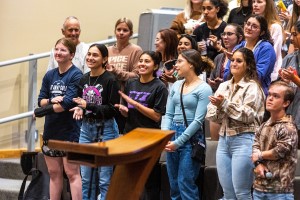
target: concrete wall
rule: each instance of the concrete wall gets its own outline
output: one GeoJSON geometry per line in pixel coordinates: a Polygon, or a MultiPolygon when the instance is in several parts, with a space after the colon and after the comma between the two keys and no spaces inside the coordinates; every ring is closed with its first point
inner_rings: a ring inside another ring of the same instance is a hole
{"type": "MultiPolygon", "coordinates": [[[[41,53],[49,51],[57,40],[62,37],[60,29],[64,20],[67,16],[73,15],[78,17],[81,23],[81,41],[88,43],[95,41],[103,40],[110,36],[114,35],[114,27],[115,21],[121,17],[127,17],[133,20],[134,26],[134,31],[136,34],[138,27],[139,15],[149,9],[156,9],[162,7],[184,8],[185,0],[153,0],[149,1],[133,0],[120,1],[104,0],[88,0],[90,1],[77,0],[0,0],[0,61],[4,61],[29,55],[31,53],[41,53]]],[[[0,68],[0,118],[1,118],[27,111],[28,71],[28,64],[24,63],[7,67],[0,68]]],[[[22,120],[15,122],[0,125],[0,149],[26,147],[24,140],[25,132],[27,125],[27,120],[22,120]]],[[[38,82],[37,87],[39,92],[42,78],[45,72],[48,59],[44,59],[38,62],[38,82]]],[[[37,126],[40,132],[43,130],[43,119],[37,119],[37,126]]]]}

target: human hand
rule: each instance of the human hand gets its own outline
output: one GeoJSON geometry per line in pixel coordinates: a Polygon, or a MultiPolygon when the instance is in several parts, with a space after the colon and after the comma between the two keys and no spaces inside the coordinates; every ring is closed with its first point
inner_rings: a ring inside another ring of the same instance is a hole
{"type": "Polygon", "coordinates": [[[209,79],[208,77],[207,81],[210,86],[216,90],[219,86],[221,82],[222,84],[223,80],[223,79],[219,77],[218,77],[214,79],[209,79]]]}
{"type": "Polygon", "coordinates": [[[225,50],[223,51],[225,52],[223,52],[229,60],[231,60],[233,55],[233,52],[232,52],[225,50]]]}
{"type": "Polygon", "coordinates": [[[84,109],[86,108],[87,104],[87,102],[83,99],[79,97],[75,98],[73,98],[73,102],[74,102],[80,107],[84,109]]]}
{"type": "Polygon", "coordinates": [[[115,68],[113,65],[107,64],[106,66],[106,70],[112,72],[116,69],[115,68]]]}
{"type": "Polygon", "coordinates": [[[283,12],[281,12],[279,13],[279,17],[280,19],[285,21],[289,21],[291,17],[291,14],[287,11],[283,12]]]}
{"type": "Polygon", "coordinates": [[[127,109],[129,108],[121,104],[115,104],[114,107],[119,109],[120,113],[124,116],[127,116],[129,110],[127,109]]]}
{"type": "Polygon", "coordinates": [[[50,100],[51,103],[54,104],[62,102],[64,97],[62,96],[57,96],[51,99],[50,100]]]}
{"type": "Polygon", "coordinates": [[[119,91],[120,96],[129,104],[134,105],[132,106],[136,107],[137,102],[135,101],[127,95],[121,91],[119,91]]]}
{"type": "Polygon", "coordinates": [[[212,104],[219,108],[220,108],[222,103],[224,100],[224,96],[222,95],[218,95],[217,97],[213,96],[209,96],[209,99],[212,104]]]}
{"type": "Polygon", "coordinates": [[[75,107],[73,108],[68,111],[73,112],[74,112],[73,115],[73,119],[77,120],[81,120],[83,117],[83,109],[79,107],[75,107]]]}
{"type": "Polygon", "coordinates": [[[215,49],[220,50],[222,48],[221,41],[222,40],[218,40],[218,37],[214,35],[210,34],[208,39],[211,41],[212,45],[215,49]]]}
{"type": "Polygon", "coordinates": [[[279,70],[279,74],[282,79],[287,82],[294,81],[298,75],[297,76],[297,71],[293,68],[291,66],[286,69],[281,69],[279,70]]]}
{"type": "Polygon", "coordinates": [[[169,141],[165,147],[165,151],[170,152],[172,152],[176,151],[177,148],[173,141],[169,141]]]}
{"type": "Polygon", "coordinates": [[[251,156],[251,159],[253,163],[261,159],[262,155],[260,151],[256,151],[258,152],[253,152],[251,156]]]}
{"type": "Polygon", "coordinates": [[[166,83],[166,82],[175,83],[173,82],[177,81],[177,79],[173,74],[169,75],[165,73],[163,73],[160,77],[161,80],[166,83]]]}
{"type": "Polygon", "coordinates": [[[265,172],[268,172],[269,171],[266,166],[265,166],[261,163],[255,167],[254,172],[256,176],[256,177],[261,178],[265,178],[265,172]]]}

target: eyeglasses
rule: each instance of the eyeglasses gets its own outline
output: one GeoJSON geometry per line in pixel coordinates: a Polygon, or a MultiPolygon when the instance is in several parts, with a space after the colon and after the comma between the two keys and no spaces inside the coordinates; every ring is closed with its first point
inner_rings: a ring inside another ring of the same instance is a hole
{"type": "Polygon", "coordinates": [[[221,37],[225,37],[227,35],[229,37],[235,34],[236,33],[230,32],[223,32],[222,34],[221,32],[221,37]]]}
{"type": "Polygon", "coordinates": [[[261,28],[259,26],[255,24],[251,24],[250,22],[246,22],[245,21],[244,26],[250,28],[252,30],[257,30],[261,28]]]}

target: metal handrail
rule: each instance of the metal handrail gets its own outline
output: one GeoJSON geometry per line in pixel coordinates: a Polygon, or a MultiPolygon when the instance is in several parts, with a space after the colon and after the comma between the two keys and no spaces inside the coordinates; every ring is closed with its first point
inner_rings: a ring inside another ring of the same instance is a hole
{"type": "MultiPolygon", "coordinates": [[[[4,61],[0,62],[0,67],[21,63],[30,61],[29,62],[29,76],[28,103],[28,112],[26,112],[15,115],[10,116],[3,118],[0,119],[0,124],[1,124],[21,119],[31,117],[28,121],[28,132],[29,134],[27,135],[28,139],[27,138],[28,143],[27,150],[30,151],[34,151],[35,147],[34,147],[35,121],[33,118],[34,99],[36,98],[36,90],[37,68],[37,60],[40,59],[50,56],[51,52],[45,52],[47,53],[42,53],[23,57],[6,61],[4,61]]],[[[108,39],[90,43],[87,44],[89,45],[96,43],[108,45],[114,44],[116,42],[116,38],[110,38],[112,39],[108,39]]],[[[138,33],[134,33],[130,39],[134,39],[138,38],[138,33]]]]}
{"type": "MultiPolygon", "coordinates": [[[[0,67],[2,67],[6,66],[20,63],[29,61],[43,58],[48,57],[49,57],[51,52],[45,52],[47,53],[42,53],[28,56],[19,58],[6,61],[4,61],[0,62],[0,67]]],[[[108,45],[113,44],[116,42],[116,38],[113,38],[109,39],[103,40],[96,42],[91,43],[87,44],[90,45],[94,43],[104,44],[108,45]]],[[[136,33],[132,35],[131,39],[135,39],[138,38],[138,34],[136,33]]]]}

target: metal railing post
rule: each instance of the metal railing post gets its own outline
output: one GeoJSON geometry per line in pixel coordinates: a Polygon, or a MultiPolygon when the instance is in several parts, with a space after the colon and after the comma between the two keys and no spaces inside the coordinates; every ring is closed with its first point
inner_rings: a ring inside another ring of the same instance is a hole
{"type": "MultiPolygon", "coordinates": [[[[34,110],[36,104],[37,92],[37,59],[35,59],[29,61],[29,65],[28,84],[28,111],[30,111],[34,110]]],[[[28,119],[28,123],[27,142],[27,151],[30,152],[35,151],[35,137],[36,127],[36,123],[35,119],[32,118],[34,117],[29,117],[28,119]]]]}

